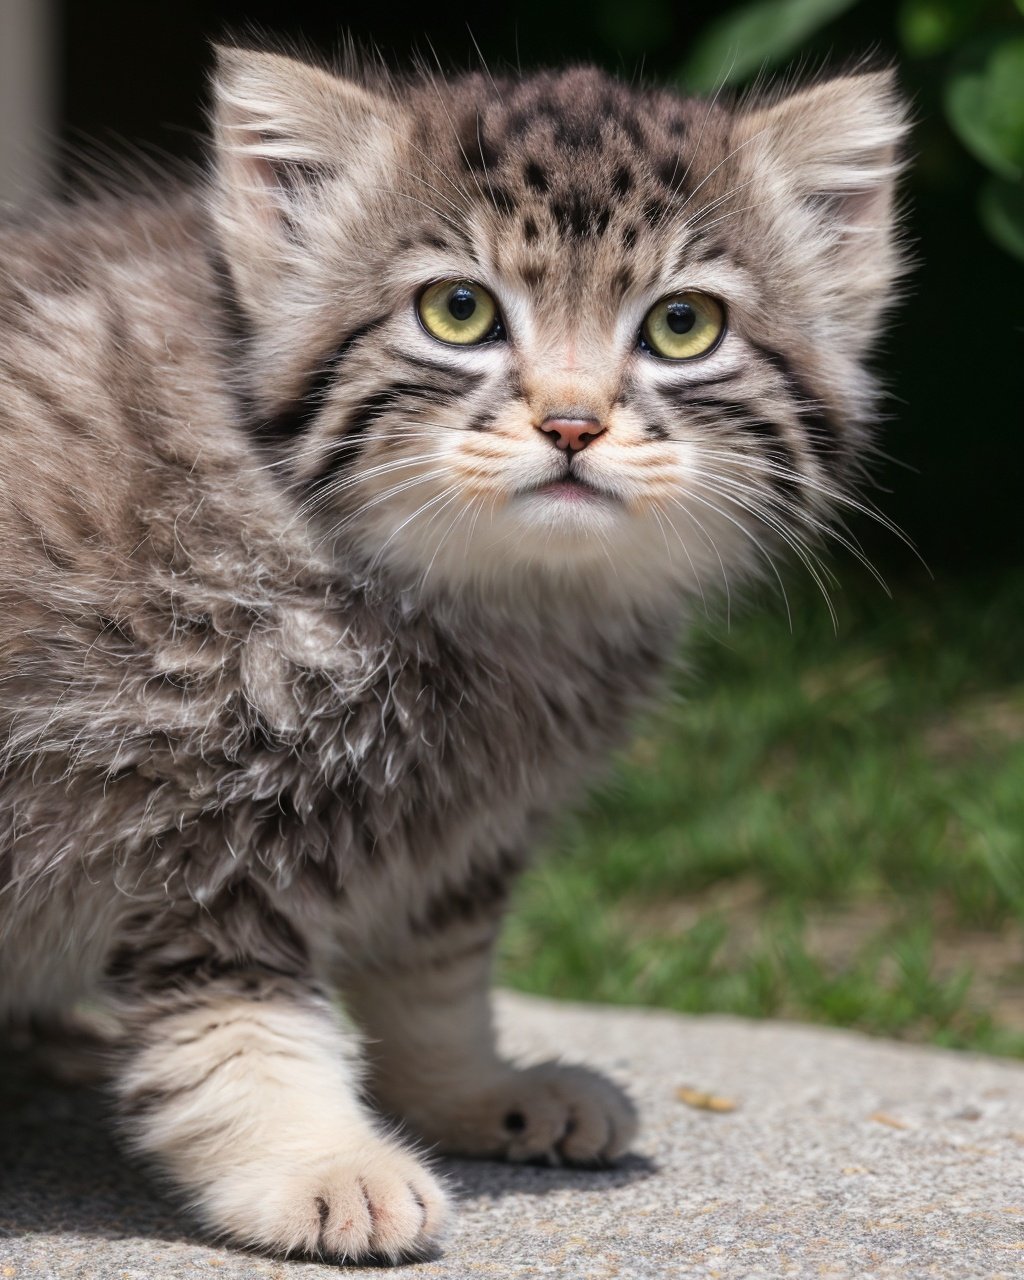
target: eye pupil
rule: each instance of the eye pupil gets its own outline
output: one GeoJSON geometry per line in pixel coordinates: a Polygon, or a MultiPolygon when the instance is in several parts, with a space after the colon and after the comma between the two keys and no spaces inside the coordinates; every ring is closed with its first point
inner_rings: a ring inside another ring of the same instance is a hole
{"type": "Polygon", "coordinates": [[[453,318],[461,322],[468,320],[477,309],[477,302],[472,292],[465,287],[454,290],[448,301],[448,309],[453,318]]]}
{"type": "Polygon", "coordinates": [[[638,344],[640,349],[662,359],[674,361],[691,360],[706,354],[715,348],[726,332],[726,317],[723,305],[711,295],[696,291],[687,291],[664,297],[649,310],[641,327],[638,344]]]}
{"type": "Polygon", "coordinates": [[[416,307],[419,321],[429,336],[441,342],[464,347],[478,345],[503,338],[504,333],[495,301],[486,288],[469,280],[450,279],[438,281],[427,286],[417,300],[416,307]]]}
{"type": "Polygon", "coordinates": [[[686,303],[675,302],[669,304],[667,308],[666,321],[668,327],[674,334],[681,335],[689,332],[696,322],[697,316],[693,307],[686,303]]]}

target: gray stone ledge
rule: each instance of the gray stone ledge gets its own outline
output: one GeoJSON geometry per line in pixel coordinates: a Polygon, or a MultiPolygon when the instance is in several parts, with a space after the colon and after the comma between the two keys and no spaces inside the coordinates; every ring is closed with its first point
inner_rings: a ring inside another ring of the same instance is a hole
{"type": "MultiPolygon", "coordinates": [[[[623,1277],[813,1278],[987,1280],[1024,1276],[1024,1064],[868,1039],[854,1033],[778,1023],[561,1004],[503,994],[499,1015],[508,1045],[521,1054],[585,1059],[629,1085],[641,1108],[645,1126],[636,1154],[615,1170],[597,1173],[447,1161],[461,1205],[442,1258],[389,1273],[423,1280],[483,1277],[623,1277]],[[735,1100],[736,1109],[724,1114],[697,1109],[678,1100],[681,1085],[735,1100]]],[[[208,1245],[143,1176],[115,1153],[96,1098],[50,1087],[9,1069],[2,1082],[4,1118],[0,1127],[0,1276],[4,1280],[322,1280],[339,1269],[317,1263],[282,1262],[208,1245]]],[[[350,1268],[352,1274],[381,1275],[380,1269],[350,1268]]]]}

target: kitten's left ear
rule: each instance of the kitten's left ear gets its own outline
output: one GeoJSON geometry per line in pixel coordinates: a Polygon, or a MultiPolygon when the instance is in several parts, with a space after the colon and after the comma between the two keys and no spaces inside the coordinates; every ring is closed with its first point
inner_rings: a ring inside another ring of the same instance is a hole
{"type": "Polygon", "coordinates": [[[831,79],[740,115],[740,128],[742,144],[772,162],[766,173],[786,195],[813,203],[840,228],[866,227],[886,221],[890,216],[894,183],[900,167],[899,147],[908,130],[907,113],[896,92],[893,72],[880,71],[831,79]]]}
{"type": "Polygon", "coordinates": [[[853,307],[850,319],[862,318],[865,341],[900,264],[894,236],[894,193],[901,164],[900,147],[908,130],[907,111],[896,90],[893,72],[881,71],[836,77],[741,113],[738,121],[740,156],[755,167],[758,191],[768,196],[782,240],[777,249],[808,266],[822,265],[832,283],[832,296],[853,307]]]}

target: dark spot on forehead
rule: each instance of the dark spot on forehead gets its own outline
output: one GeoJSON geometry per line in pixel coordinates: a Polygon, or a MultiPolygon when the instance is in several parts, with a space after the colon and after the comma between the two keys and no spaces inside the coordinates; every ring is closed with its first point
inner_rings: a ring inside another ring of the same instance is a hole
{"type": "Polygon", "coordinates": [[[672,157],[665,157],[658,162],[656,169],[657,174],[660,180],[671,192],[675,193],[681,190],[685,176],[686,168],[679,155],[672,157]]]}
{"type": "Polygon", "coordinates": [[[668,207],[664,201],[658,197],[650,196],[644,202],[642,208],[642,216],[649,225],[656,225],[664,219],[668,212],[668,207]]]}
{"type": "Polygon", "coordinates": [[[526,133],[540,123],[552,123],[557,120],[560,114],[556,106],[545,97],[539,96],[519,106],[507,118],[508,133],[516,135],[526,133]]]}
{"type": "Polygon", "coordinates": [[[455,141],[424,88],[422,116],[436,120],[431,152],[446,141],[449,164],[474,171],[465,191],[472,203],[490,204],[500,215],[516,215],[512,229],[519,243],[537,252],[552,225],[564,244],[594,242],[610,233],[624,253],[631,253],[650,236],[644,226],[662,231],[677,214],[688,184],[689,151],[680,140],[692,122],[706,124],[708,164],[714,159],[722,130],[719,117],[704,104],[690,103],[667,91],[630,88],[591,67],[541,74],[521,80],[499,78],[498,86],[477,73],[453,83],[446,116],[454,118],[461,156],[451,144],[455,141]]]}
{"type": "Polygon", "coordinates": [[[552,200],[550,206],[552,215],[563,239],[583,239],[594,232],[596,220],[596,211],[586,196],[576,191],[560,199],[552,200]]]}
{"type": "Polygon", "coordinates": [[[629,267],[623,266],[618,269],[613,279],[613,286],[619,293],[624,294],[632,287],[633,281],[633,274],[629,267]]]}
{"type": "Polygon", "coordinates": [[[521,277],[528,286],[537,286],[543,283],[547,273],[546,268],[542,263],[535,262],[524,266],[521,271],[521,277]]]}
{"type": "Polygon", "coordinates": [[[602,133],[600,121],[591,117],[586,118],[581,116],[564,118],[557,121],[555,129],[555,142],[561,147],[577,150],[596,150],[602,145],[602,133]]]}
{"type": "Polygon", "coordinates": [[[518,210],[518,202],[509,189],[502,185],[488,181],[484,186],[492,204],[497,211],[506,215],[513,215],[518,210]]]}
{"type": "Polygon", "coordinates": [[[631,190],[633,183],[633,176],[629,167],[624,164],[620,164],[617,168],[614,175],[612,183],[615,192],[618,196],[623,197],[631,190]]]}
{"type": "Polygon", "coordinates": [[[549,182],[545,169],[535,160],[531,160],[526,165],[524,171],[524,178],[528,187],[537,192],[543,194],[549,190],[549,182]]]}
{"type": "Polygon", "coordinates": [[[616,124],[626,136],[634,147],[644,149],[646,145],[646,138],[643,130],[636,116],[633,111],[620,107],[614,113],[613,118],[616,124]]]}

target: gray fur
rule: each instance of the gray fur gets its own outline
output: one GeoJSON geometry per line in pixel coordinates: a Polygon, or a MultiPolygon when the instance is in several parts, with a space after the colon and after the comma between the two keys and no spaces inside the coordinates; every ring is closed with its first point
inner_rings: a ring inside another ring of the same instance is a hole
{"type": "Polygon", "coordinates": [[[813,545],[863,457],[874,394],[862,364],[896,271],[890,193],[902,120],[886,75],[837,79],[785,100],[730,109],[624,87],[589,69],[510,82],[346,79],[272,55],[223,50],[217,79],[212,181],[156,199],[106,198],[0,234],[0,722],[0,1007],[13,1019],[60,1015],[82,996],[107,999],[124,1028],[111,1062],[127,1137],[168,1171],[214,1229],[276,1249],[397,1257],[429,1247],[444,1215],[442,1192],[358,1101],[359,1059],[376,1102],[433,1143],[481,1154],[613,1159],[633,1132],[630,1106],[609,1084],[582,1072],[517,1073],[494,1057],[485,1002],[488,958],[508,885],[546,823],[580,798],[662,679],[692,601],[716,577],[750,578],[786,542],[813,567],[813,545]],[[727,299],[730,330],[719,351],[688,369],[664,369],[633,351],[637,317],[681,275],[727,299]],[[433,342],[411,319],[415,288],[445,274],[444,258],[506,299],[510,342],[468,353],[433,342]],[[568,411],[609,425],[577,465],[615,496],[597,512],[550,512],[518,488],[556,480],[564,462],[533,427],[568,411]],[[320,1095],[333,1149],[301,1108],[320,1095]],[[340,990],[369,1047],[324,997],[340,990]],[[258,1211],[238,1188],[261,1186],[258,1211]]]}

